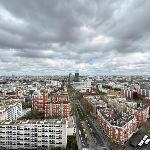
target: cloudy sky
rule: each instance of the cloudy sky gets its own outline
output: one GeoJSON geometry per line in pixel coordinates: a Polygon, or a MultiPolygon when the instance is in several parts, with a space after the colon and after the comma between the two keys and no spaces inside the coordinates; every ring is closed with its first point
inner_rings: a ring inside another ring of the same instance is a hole
{"type": "Polygon", "coordinates": [[[0,75],[21,74],[31,74],[35,75],[54,74],[67,74],[70,72],[74,73],[77,69],[83,74],[150,74],[150,0],[27,0],[0,0],[0,75]]]}

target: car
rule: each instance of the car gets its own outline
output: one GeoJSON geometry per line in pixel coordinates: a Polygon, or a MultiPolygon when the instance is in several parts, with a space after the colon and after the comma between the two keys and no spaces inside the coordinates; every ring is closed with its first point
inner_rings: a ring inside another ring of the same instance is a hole
{"type": "Polygon", "coordinates": [[[144,142],[142,139],[139,144],[138,142],[138,146],[142,147],[141,146],[145,143],[144,142]]]}
{"type": "Polygon", "coordinates": [[[93,130],[94,129],[90,128],[90,131],[93,132],[93,130]]]}
{"type": "Polygon", "coordinates": [[[81,131],[79,129],[79,135],[81,135],[81,131]]]}
{"type": "Polygon", "coordinates": [[[148,137],[146,134],[143,138],[144,142],[148,137]]]}
{"type": "Polygon", "coordinates": [[[149,144],[150,140],[150,139],[147,139],[145,142],[145,144],[149,144]]]}

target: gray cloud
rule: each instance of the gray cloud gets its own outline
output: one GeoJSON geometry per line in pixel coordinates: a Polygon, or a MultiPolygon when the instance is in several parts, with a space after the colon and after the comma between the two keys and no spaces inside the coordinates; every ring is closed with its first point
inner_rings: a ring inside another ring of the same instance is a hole
{"type": "Polygon", "coordinates": [[[108,0],[78,0],[74,1],[64,0],[32,0],[28,1],[24,0],[14,0],[11,2],[8,0],[1,0],[0,3],[0,63],[0,69],[2,73],[8,72],[36,74],[40,72],[44,74],[52,73],[65,73],[72,72],[77,69],[83,72],[95,73],[108,72],[116,73],[121,72],[126,72],[131,73],[138,72],[140,68],[144,68],[145,72],[149,72],[150,63],[149,60],[150,56],[149,53],[150,44],[149,46],[150,38],[150,19],[149,15],[150,11],[150,0],[138,0],[134,1],[130,0],[123,1],[119,0],[114,1],[108,0]],[[139,61],[135,58],[138,57],[139,61]]]}

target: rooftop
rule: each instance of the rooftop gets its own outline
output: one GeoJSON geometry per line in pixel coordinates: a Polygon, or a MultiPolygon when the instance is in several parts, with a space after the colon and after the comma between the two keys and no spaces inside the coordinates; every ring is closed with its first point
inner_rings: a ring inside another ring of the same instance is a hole
{"type": "Polygon", "coordinates": [[[112,125],[121,127],[125,125],[127,123],[134,118],[134,115],[129,112],[123,113],[125,112],[118,112],[116,111],[112,108],[103,108],[99,109],[100,112],[107,121],[112,125]]]}
{"type": "Polygon", "coordinates": [[[22,125],[27,124],[65,124],[66,123],[65,119],[60,119],[62,120],[56,119],[48,119],[44,120],[22,120],[8,121],[4,121],[0,122],[0,125],[11,125],[24,124],[22,125]]]}
{"type": "Polygon", "coordinates": [[[3,100],[5,101],[1,101],[0,104],[0,111],[4,111],[14,106],[20,102],[21,101],[13,100],[3,100]]]}
{"type": "Polygon", "coordinates": [[[148,108],[148,106],[144,105],[139,106],[141,107],[136,108],[136,110],[141,111],[142,111],[148,108]]]}
{"type": "Polygon", "coordinates": [[[68,123],[68,128],[70,128],[74,127],[75,123],[74,125],[74,121],[73,116],[71,116],[67,119],[68,123]]]}

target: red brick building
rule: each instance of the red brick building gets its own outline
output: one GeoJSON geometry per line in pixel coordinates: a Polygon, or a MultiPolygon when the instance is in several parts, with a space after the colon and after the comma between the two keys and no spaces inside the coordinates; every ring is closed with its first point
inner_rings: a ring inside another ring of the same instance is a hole
{"type": "Polygon", "coordinates": [[[144,102],[144,106],[145,105],[150,107],[150,97],[146,97],[144,100],[143,104],[144,102]]]}
{"type": "Polygon", "coordinates": [[[149,106],[146,106],[144,103],[144,106],[141,102],[140,106],[135,105],[135,106],[134,108],[131,104],[131,106],[127,106],[127,111],[131,111],[136,117],[137,119],[137,124],[139,125],[143,123],[148,119],[150,115],[149,114],[149,106]]]}
{"type": "Polygon", "coordinates": [[[97,109],[97,120],[100,125],[104,130],[109,139],[120,144],[124,144],[124,142],[128,140],[132,135],[133,133],[137,131],[139,125],[145,122],[149,117],[149,107],[144,105],[139,106],[141,107],[131,108],[128,105],[127,108],[128,108],[126,112],[119,112],[115,110],[117,109],[111,108],[103,108],[97,109]]]}
{"type": "Polygon", "coordinates": [[[144,105],[149,107],[149,118],[150,116],[150,97],[146,97],[143,102],[144,105]]]}
{"type": "Polygon", "coordinates": [[[71,113],[71,106],[69,100],[69,96],[67,94],[64,94],[60,95],[53,95],[49,97],[49,99],[45,105],[45,117],[49,117],[47,116],[53,117],[57,117],[61,116],[65,117],[69,117],[71,113]]]}
{"type": "Polygon", "coordinates": [[[124,113],[120,113],[114,112],[116,111],[111,108],[102,108],[97,110],[97,120],[100,125],[104,130],[104,131],[110,140],[123,145],[125,141],[127,141],[132,135],[136,130],[137,128],[137,124],[136,117],[132,114],[130,112],[124,113]]]}
{"type": "Polygon", "coordinates": [[[148,117],[149,119],[149,107],[144,105],[139,107],[136,109],[135,115],[137,118],[137,124],[139,125],[143,123],[147,120],[148,117]]]}
{"type": "Polygon", "coordinates": [[[40,95],[33,95],[32,100],[32,110],[37,111],[43,112],[46,118],[47,117],[53,117],[51,118],[60,117],[69,117],[71,113],[71,106],[69,101],[69,97],[68,94],[59,94],[61,95],[56,94],[49,96],[47,95],[49,94],[42,94],[40,95]]]}

